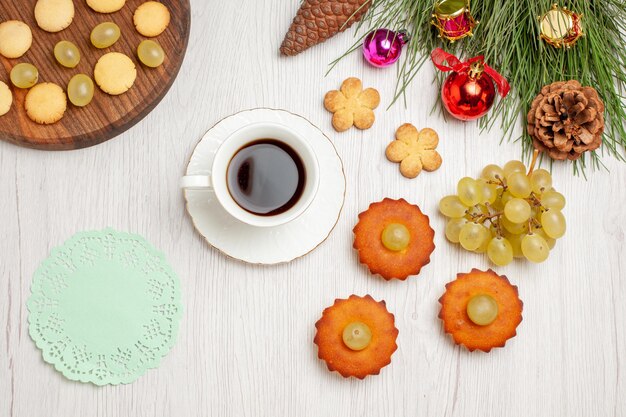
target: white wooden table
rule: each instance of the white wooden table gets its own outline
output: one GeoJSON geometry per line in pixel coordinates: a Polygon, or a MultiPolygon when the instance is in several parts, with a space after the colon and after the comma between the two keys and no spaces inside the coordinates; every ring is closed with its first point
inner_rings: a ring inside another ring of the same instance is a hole
{"type": "Polygon", "coordinates": [[[280,58],[277,49],[299,3],[294,0],[193,0],[191,38],[185,62],[174,87],[159,106],[137,126],[113,140],[88,149],[69,152],[40,152],[0,143],[0,416],[59,416],[403,416],[626,416],[626,243],[626,166],[609,157],[603,159],[610,171],[590,172],[588,180],[571,175],[571,167],[560,164],[554,169],[555,185],[567,198],[568,231],[544,265],[519,262],[495,269],[517,285],[524,303],[524,319],[514,340],[488,354],[471,353],[454,345],[442,331],[437,300],[456,273],[491,266],[486,257],[463,251],[444,240],[444,220],[437,212],[438,199],[451,192],[460,176],[477,175],[484,165],[521,157],[520,145],[500,142],[501,132],[480,133],[474,123],[447,122],[429,112],[438,93],[428,64],[408,91],[409,107],[398,105],[385,112],[395,84],[395,69],[380,70],[365,66],[357,53],[347,58],[325,79],[326,65],[353,42],[351,35],[338,36],[296,58],[280,58]],[[343,213],[331,237],[313,253],[288,265],[266,268],[238,263],[216,252],[194,231],[177,184],[196,142],[216,121],[238,110],[262,106],[286,109],[305,116],[330,136],[345,164],[348,188],[343,213]],[[181,279],[185,309],[178,342],[160,366],[130,385],[101,387],[70,382],[45,363],[28,335],[26,302],[33,272],[50,251],[78,231],[109,227],[141,234],[166,254],[181,279]],[[313,343],[314,324],[326,306],[353,293],[386,300],[399,328],[398,350],[379,376],[348,380],[327,371],[313,343]],[[404,282],[386,282],[359,265],[350,244],[357,214],[383,197],[404,198],[419,205],[430,217],[436,233],[436,251],[423,273],[404,282]],[[373,129],[335,134],[322,104],[323,95],[351,75],[380,90],[383,100],[373,129]],[[410,181],[400,177],[397,165],[387,162],[382,152],[403,121],[439,131],[443,168],[410,181]]]}

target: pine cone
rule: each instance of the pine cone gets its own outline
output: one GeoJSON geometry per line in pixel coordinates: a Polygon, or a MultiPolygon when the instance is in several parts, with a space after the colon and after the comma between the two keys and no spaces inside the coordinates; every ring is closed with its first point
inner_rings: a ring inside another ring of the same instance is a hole
{"type": "Polygon", "coordinates": [[[283,55],[290,56],[296,55],[308,48],[324,41],[338,33],[344,31],[354,23],[360,20],[370,7],[371,0],[304,0],[293,21],[280,47],[280,51],[283,55]]]}
{"type": "Polygon", "coordinates": [[[597,149],[602,144],[602,135],[605,127],[604,114],[604,104],[593,87],[583,87],[576,79],[565,82],[556,82],[542,88],[541,92],[533,101],[527,117],[528,125],[527,130],[532,139],[535,148],[546,153],[552,158],[558,160],[577,160],[584,152],[597,149]]]}

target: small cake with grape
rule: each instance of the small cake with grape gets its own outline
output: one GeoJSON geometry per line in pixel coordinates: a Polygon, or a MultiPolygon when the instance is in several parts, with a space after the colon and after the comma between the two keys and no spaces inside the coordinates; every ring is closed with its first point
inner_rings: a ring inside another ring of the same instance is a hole
{"type": "Polygon", "coordinates": [[[371,204],[368,210],[359,214],[359,221],[353,230],[355,237],[353,246],[358,251],[360,262],[368,266],[371,273],[381,275],[384,279],[389,280],[393,278],[403,280],[409,276],[419,274],[421,268],[430,262],[430,256],[434,249],[434,231],[429,224],[429,218],[421,212],[418,206],[410,204],[403,199],[393,200],[385,197],[383,201],[371,204]]]}
{"type": "Polygon", "coordinates": [[[504,347],[507,340],[515,336],[517,327],[522,320],[523,302],[519,299],[517,287],[512,285],[506,276],[499,276],[492,270],[482,271],[474,269],[468,274],[458,274],[456,280],[447,284],[445,293],[439,300],[441,307],[439,316],[443,321],[445,332],[450,334],[456,344],[464,345],[469,351],[480,350],[488,352],[495,347],[504,347]]]}
{"type": "Polygon", "coordinates": [[[391,357],[397,348],[396,340],[398,335],[398,330],[395,326],[395,318],[387,309],[384,301],[377,302],[369,295],[362,297],[352,295],[347,299],[337,299],[334,304],[324,310],[322,316],[315,325],[317,330],[314,341],[318,348],[318,357],[326,362],[329,371],[336,371],[344,377],[354,377],[362,379],[369,375],[378,375],[380,370],[391,362],[391,357]]]}

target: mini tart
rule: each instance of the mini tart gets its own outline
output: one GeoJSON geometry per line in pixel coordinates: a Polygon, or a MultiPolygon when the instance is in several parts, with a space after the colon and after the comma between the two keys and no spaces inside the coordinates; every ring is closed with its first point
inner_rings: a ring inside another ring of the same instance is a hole
{"type": "Polygon", "coordinates": [[[326,362],[329,371],[336,371],[344,377],[354,377],[362,379],[369,375],[377,375],[383,367],[391,363],[391,357],[397,348],[396,341],[398,331],[394,323],[394,315],[388,312],[384,301],[377,302],[369,295],[362,297],[352,295],[347,299],[336,299],[334,304],[324,310],[322,316],[315,325],[317,329],[314,342],[318,347],[318,357],[326,362]],[[356,351],[347,347],[343,340],[342,334],[345,327],[353,322],[361,322],[368,326],[371,332],[371,339],[368,345],[364,349],[356,351]]]}
{"type": "Polygon", "coordinates": [[[421,268],[430,262],[430,255],[435,250],[434,239],[434,231],[429,224],[429,218],[421,212],[418,206],[410,204],[403,199],[397,200],[386,198],[383,201],[371,204],[367,210],[358,215],[359,221],[353,230],[355,237],[353,246],[359,253],[359,261],[367,265],[371,273],[380,275],[387,280],[394,278],[404,280],[411,275],[416,275],[420,272],[421,268]],[[399,251],[391,251],[383,245],[381,236],[385,227],[393,223],[403,224],[410,232],[410,241],[406,249],[399,251]]]}
{"type": "Polygon", "coordinates": [[[517,327],[522,320],[523,302],[519,299],[517,287],[511,284],[506,276],[499,276],[493,270],[482,271],[474,269],[466,274],[457,274],[456,280],[446,284],[446,291],[439,300],[442,306],[438,317],[443,320],[445,333],[450,333],[456,344],[463,344],[470,352],[477,349],[488,352],[495,347],[504,347],[507,340],[515,336],[517,327]],[[489,295],[495,300],[498,306],[498,315],[492,323],[484,326],[474,324],[470,319],[467,313],[467,306],[471,298],[479,294],[489,295]]]}

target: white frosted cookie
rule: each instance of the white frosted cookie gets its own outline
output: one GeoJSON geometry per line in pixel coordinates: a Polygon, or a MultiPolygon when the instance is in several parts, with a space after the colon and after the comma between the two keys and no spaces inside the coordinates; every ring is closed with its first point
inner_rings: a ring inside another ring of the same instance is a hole
{"type": "Polygon", "coordinates": [[[38,25],[41,29],[50,32],[58,32],[68,27],[72,22],[75,13],[73,0],[38,0],[35,6],[34,14],[38,25]]]}
{"type": "Polygon", "coordinates": [[[23,22],[15,20],[11,20],[0,23],[0,54],[7,58],[18,58],[25,54],[32,44],[32,33],[30,27],[23,22]]]}
{"type": "Polygon", "coordinates": [[[1,81],[0,82],[0,116],[6,115],[10,109],[13,101],[12,94],[7,84],[1,81]]]}
{"type": "Polygon", "coordinates": [[[25,109],[30,119],[39,124],[51,124],[60,120],[63,116],[67,106],[67,99],[65,94],[61,87],[53,83],[40,83],[30,89],[25,98],[25,109]]]}
{"type": "Polygon", "coordinates": [[[123,8],[126,0],[87,0],[88,6],[93,10],[100,13],[111,13],[116,12],[123,8]]]}
{"type": "Polygon", "coordinates": [[[170,13],[167,7],[161,3],[154,1],[149,1],[140,5],[135,11],[133,19],[135,27],[140,34],[149,37],[154,37],[159,35],[168,27],[170,20],[170,13]]]}
{"type": "Polygon", "coordinates": [[[98,61],[94,69],[94,79],[101,90],[111,95],[119,95],[129,90],[133,85],[136,78],[137,72],[135,65],[129,57],[121,53],[115,52],[104,54],[98,61]]]}

